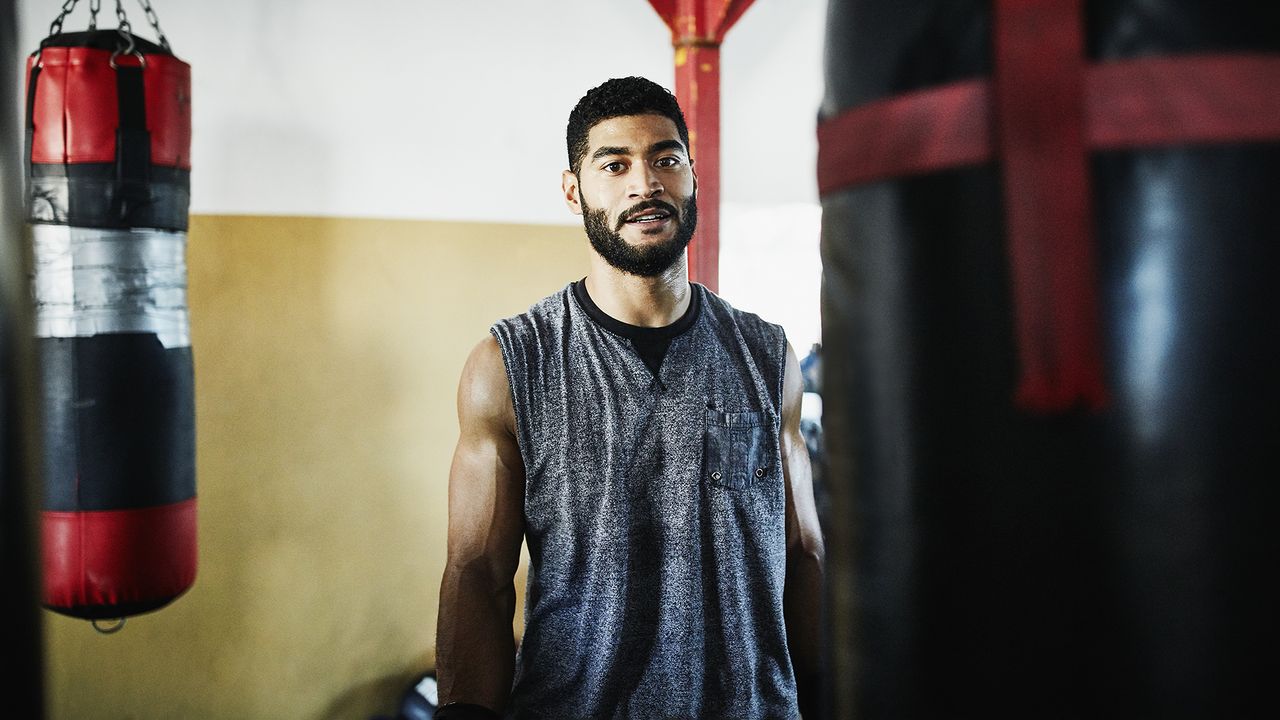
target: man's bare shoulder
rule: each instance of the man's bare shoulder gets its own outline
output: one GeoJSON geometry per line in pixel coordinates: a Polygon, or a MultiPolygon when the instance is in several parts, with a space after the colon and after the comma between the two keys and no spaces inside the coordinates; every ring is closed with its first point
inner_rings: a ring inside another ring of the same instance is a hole
{"type": "Polygon", "coordinates": [[[501,349],[496,339],[491,335],[487,335],[471,351],[464,365],[458,389],[458,412],[461,420],[479,421],[485,424],[499,423],[508,430],[514,429],[514,415],[511,393],[501,349]]]}

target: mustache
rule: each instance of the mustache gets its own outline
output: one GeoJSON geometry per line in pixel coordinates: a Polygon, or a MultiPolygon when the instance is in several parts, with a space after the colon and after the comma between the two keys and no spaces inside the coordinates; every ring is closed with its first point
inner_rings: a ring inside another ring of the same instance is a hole
{"type": "Polygon", "coordinates": [[[654,210],[663,210],[669,213],[672,217],[680,219],[680,212],[675,206],[660,200],[648,200],[636,204],[619,215],[616,225],[615,231],[619,231],[625,226],[627,219],[645,211],[654,210]]]}

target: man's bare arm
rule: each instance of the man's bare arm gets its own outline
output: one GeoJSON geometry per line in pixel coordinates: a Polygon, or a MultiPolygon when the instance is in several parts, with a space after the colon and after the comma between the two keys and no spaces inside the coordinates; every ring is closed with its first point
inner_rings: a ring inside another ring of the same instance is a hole
{"type": "Polygon", "coordinates": [[[441,585],[437,640],[437,669],[441,702],[475,703],[501,713],[509,697],[514,669],[514,640],[512,628],[515,599],[513,578],[518,565],[523,531],[524,470],[515,433],[514,409],[499,346],[491,336],[477,345],[466,362],[459,385],[457,402],[460,433],[450,472],[447,564],[441,585]]]}
{"type": "Polygon", "coordinates": [[[824,545],[815,504],[809,455],[800,427],[800,419],[803,385],[799,364],[789,343],[784,378],[781,448],[786,495],[787,568],[784,595],[784,610],[789,648],[796,677],[802,715],[817,716],[821,701],[821,636],[824,563],[824,545]]]}

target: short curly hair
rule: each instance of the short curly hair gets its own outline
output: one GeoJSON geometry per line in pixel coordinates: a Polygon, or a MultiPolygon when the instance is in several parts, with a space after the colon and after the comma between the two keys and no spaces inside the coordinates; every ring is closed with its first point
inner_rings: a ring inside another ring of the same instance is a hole
{"type": "Polygon", "coordinates": [[[613,78],[590,90],[582,97],[569,115],[566,137],[569,164],[571,172],[578,174],[589,148],[588,135],[591,128],[602,121],[617,117],[647,114],[655,114],[669,118],[675,124],[681,141],[691,152],[688,130],[682,111],[675,97],[669,90],[643,77],[613,78]]]}

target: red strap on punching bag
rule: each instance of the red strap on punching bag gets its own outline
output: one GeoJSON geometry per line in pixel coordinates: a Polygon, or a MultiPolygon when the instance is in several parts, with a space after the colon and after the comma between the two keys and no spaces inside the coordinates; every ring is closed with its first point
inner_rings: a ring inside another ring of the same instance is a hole
{"type": "MultiPolygon", "coordinates": [[[[1116,149],[1189,143],[1226,143],[1280,139],[1280,56],[1257,54],[1152,57],[1094,65],[1086,68],[1085,111],[1087,145],[1091,149],[1116,149]]],[[[989,162],[994,156],[990,123],[991,83],[982,79],[953,83],[852,107],[820,124],[817,133],[820,149],[817,166],[819,192],[823,195],[859,184],[989,162]]]]}
{"type": "Polygon", "coordinates": [[[1280,55],[1239,54],[1235,55],[1196,55],[1146,58],[1097,65],[1090,68],[1085,102],[1089,125],[1088,140],[1091,148],[1109,149],[1205,142],[1221,143],[1280,140],[1280,55]]]}
{"type": "Polygon", "coordinates": [[[1004,183],[1004,199],[1020,371],[1016,401],[1022,407],[1037,411],[1064,409],[1081,402],[1095,410],[1105,402],[1092,237],[1093,222],[1085,147],[1083,11],[1079,0],[995,0],[993,22],[995,127],[1004,183]]]}

